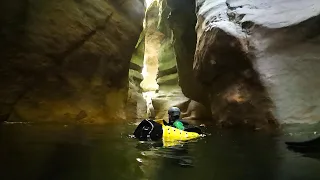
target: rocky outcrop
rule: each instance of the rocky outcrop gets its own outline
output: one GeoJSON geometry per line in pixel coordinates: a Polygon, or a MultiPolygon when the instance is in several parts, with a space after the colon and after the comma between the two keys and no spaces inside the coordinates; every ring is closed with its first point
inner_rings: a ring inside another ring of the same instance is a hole
{"type": "Polygon", "coordinates": [[[133,82],[135,81],[129,80],[129,87],[127,100],[126,107],[126,118],[131,120],[134,119],[142,119],[147,118],[147,113],[146,115],[147,109],[147,102],[144,98],[142,94],[142,89],[133,82]]]}
{"type": "Polygon", "coordinates": [[[152,17],[157,26],[147,26],[146,31],[157,31],[149,35],[153,35],[154,42],[148,46],[151,50],[152,46],[157,52],[152,54],[157,55],[158,66],[157,81],[159,88],[152,98],[152,103],[148,103],[151,108],[154,112],[157,118],[167,118],[167,111],[170,106],[177,106],[181,108],[183,119],[196,119],[203,118],[205,113],[201,113],[206,109],[201,103],[205,102],[203,94],[201,94],[201,87],[200,83],[197,83],[192,72],[192,63],[195,43],[184,43],[195,41],[196,33],[188,28],[193,27],[196,22],[196,18],[194,11],[190,5],[192,2],[188,1],[187,6],[179,4],[173,4],[173,1],[162,0],[157,3],[153,3],[147,13],[147,17],[152,17]],[[183,22],[175,21],[173,17],[185,17],[185,15],[190,16],[194,19],[190,22],[190,18],[186,18],[183,22]],[[158,7],[158,11],[152,10],[154,7],[158,7]],[[185,34],[185,30],[190,31],[185,34]],[[191,34],[191,37],[186,37],[191,34]]]}
{"type": "Polygon", "coordinates": [[[148,112],[147,110],[148,117],[153,118],[155,117],[160,118],[166,118],[168,108],[179,103],[186,101],[188,99],[183,94],[178,84],[179,79],[177,70],[175,52],[173,46],[173,37],[172,30],[170,29],[167,17],[171,11],[167,7],[166,1],[154,1],[148,9],[146,13],[146,24],[145,31],[147,32],[146,41],[146,56],[145,63],[148,74],[142,82],[142,86],[145,91],[154,91],[145,93],[145,97],[147,102],[148,112]],[[144,83],[152,85],[153,83],[157,83],[157,89],[146,88],[144,83]],[[153,92],[156,90],[157,93],[153,92]]]}
{"type": "Polygon", "coordinates": [[[41,121],[82,122],[105,122],[114,118],[125,117],[124,109],[127,93],[128,70],[130,66],[130,59],[142,28],[144,13],[144,6],[141,0],[123,1],[94,1],[84,0],[64,1],[60,0],[56,1],[30,1],[14,0],[14,1],[0,1],[0,20],[1,24],[0,39],[0,82],[1,86],[0,95],[0,110],[1,120],[16,121],[41,121]]]}
{"type": "Polygon", "coordinates": [[[256,55],[255,67],[261,75],[261,78],[265,83],[276,106],[275,114],[281,123],[315,123],[320,122],[320,114],[319,99],[320,93],[316,90],[320,87],[320,83],[317,78],[320,74],[318,70],[319,66],[320,54],[318,50],[320,47],[320,5],[319,1],[306,1],[294,3],[287,1],[282,1],[282,5],[286,7],[284,10],[274,9],[275,13],[280,15],[272,18],[274,23],[270,23],[264,22],[262,25],[263,19],[257,18],[256,24],[261,24],[249,29],[251,45],[255,48],[252,50],[256,55]]]}
{"type": "Polygon", "coordinates": [[[168,7],[166,1],[161,1],[159,5],[160,12],[159,17],[158,29],[164,36],[163,40],[161,42],[158,59],[159,63],[159,71],[157,77],[157,82],[159,85],[160,90],[165,89],[178,87],[179,82],[177,81],[179,80],[177,68],[177,64],[175,52],[174,48],[173,33],[169,25],[168,17],[171,11],[168,7]]]}
{"type": "Polygon", "coordinates": [[[179,77],[179,84],[182,90],[183,94],[187,97],[200,103],[206,105],[208,104],[206,93],[201,84],[195,78],[192,68],[196,44],[196,33],[194,29],[196,24],[195,1],[193,0],[180,1],[174,0],[167,0],[167,6],[170,10],[169,15],[165,17],[168,19],[170,28],[172,29],[174,43],[173,44],[176,56],[177,66],[179,77]]]}
{"type": "Polygon", "coordinates": [[[297,121],[301,122],[312,121],[319,121],[320,117],[319,102],[319,92],[315,90],[320,84],[316,77],[320,74],[317,71],[319,55],[318,50],[320,45],[319,36],[320,28],[319,24],[320,5],[319,1],[292,1],[286,0],[272,1],[262,0],[254,1],[232,0],[197,0],[197,12],[198,20],[196,28],[197,34],[197,46],[193,69],[198,80],[208,89],[212,115],[221,125],[249,125],[255,128],[271,128],[277,126],[276,118],[282,123],[297,121]]]}
{"type": "Polygon", "coordinates": [[[136,47],[131,59],[130,63],[129,76],[128,83],[129,81],[129,86],[127,104],[127,118],[130,119],[135,119],[133,118],[141,119],[146,118],[146,113],[147,109],[146,100],[143,98],[142,91],[140,84],[143,80],[142,71],[144,63],[145,40],[145,31],[143,31],[140,35],[140,37],[136,45],[136,47]]]}
{"type": "Polygon", "coordinates": [[[135,50],[133,54],[130,62],[129,75],[129,81],[131,82],[137,87],[141,88],[140,85],[140,84],[142,81],[143,80],[142,71],[144,64],[144,60],[145,42],[145,35],[144,30],[140,35],[140,37],[136,45],[135,50]]]}
{"type": "Polygon", "coordinates": [[[160,44],[163,38],[163,34],[157,29],[159,20],[158,16],[159,12],[159,6],[157,1],[154,1],[146,11],[145,20],[145,72],[146,72],[143,80],[141,84],[141,86],[144,90],[145,91],[154,91],[158,89],[159,88],[156,79],[158,71],[158,56],[159,52],[160,44]]]}

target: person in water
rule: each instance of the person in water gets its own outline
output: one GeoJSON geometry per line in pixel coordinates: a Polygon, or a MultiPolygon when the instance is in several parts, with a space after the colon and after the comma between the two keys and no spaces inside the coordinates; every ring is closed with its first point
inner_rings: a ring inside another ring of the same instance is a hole
{"type": "Polygon", "coordinates": [[[180,115],[181,113],[179,108],[177,107],[170,107],[168,111],[169,121],[169,125],[176,128],[181,130],[185,130],[184,124],[182,123],[180,119],[180,115]]]}

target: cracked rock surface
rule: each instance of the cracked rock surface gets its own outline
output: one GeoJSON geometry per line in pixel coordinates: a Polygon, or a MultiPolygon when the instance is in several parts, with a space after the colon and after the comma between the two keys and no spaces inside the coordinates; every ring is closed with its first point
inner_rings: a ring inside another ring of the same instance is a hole
{"type": "Polygon", "coordinates": [[[319,19],[320,9],[320,2],[316,0],[305,1],[295,0],[277,0],[273,1],[263,0],[197,0],[197,44],[193,69],[197,78],[206,88],[209,92],[209,96],[212,116],[222,125],[248,125],[259,129],[277,126],[278,122],[282,123],[297,122],[318,122],[320,118],[319,99],[319,90],[320,84],[318,79],[319,73],[319,59],[320,55],[318,50],[320,45],[319,37],[320,33],[319,19]]]}
{"type": "Polygon", "coordinates": [[[144,6],[141,0],[122,1],[74,0],[41,1],[37,0],[32,1],[14,0],[12,1],[0,1],[0,20],[1,24],[0,33],[0,82],[1,86],[0,95],[0,121],[46,121],[65,122],[69,121],[98,122],[105,122],[115,118],[125,118],[124,106],[127,93],[128,70],[130,65],[130,59],[142,28],[142,22],[144,15],[144,6]]]}

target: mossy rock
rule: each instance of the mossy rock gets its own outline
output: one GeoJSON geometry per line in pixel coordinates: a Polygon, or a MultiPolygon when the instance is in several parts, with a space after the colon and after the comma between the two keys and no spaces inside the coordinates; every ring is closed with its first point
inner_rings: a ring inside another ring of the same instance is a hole
{"type": "Polygon", "coordinates": [[[137,71],[133,70],[130,69],[129,72],[129,81],[133,83],[138,87],[140,87],[140,83],[143,81],[143,77],[142,74],[137,71]]]}
{"type": "Polygon", "coordinates": [[[143,31],[140,35],[140,37],[138,41],[134,52],[131,59],[131,63],[135,64],[141,67],[143,67],[144,60],[145,44],[145,31],[143,31]]]}
{"type": "Polygon", "coordinates": [[[177,73],[176,73],[174,74],[173,74],[161,77],[162,78],[157,79],[157,84],[158,82],[159,86],[166,85],[177,85],[179,81],[179,77],[177,73]]]}
{"type": "Polygon", "coordinates": [[[159,71],[163,71],[165,70],[170,69],[175,66],[176,66],[176,58],[174,48],[172,43],[167,39],[165,39],[162,43],[161,47],[160,48],[158,60],[159,60],[159,71]]]}

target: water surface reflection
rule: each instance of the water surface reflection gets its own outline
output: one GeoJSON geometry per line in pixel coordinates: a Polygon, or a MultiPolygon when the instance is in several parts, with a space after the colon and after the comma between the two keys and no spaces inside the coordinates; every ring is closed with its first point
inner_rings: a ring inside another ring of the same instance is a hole
{"type": "Polygon", "coordinates": [[[320,180],[320,161],[311,158],[307,158],[286,149],[282,137],[270,136],[257,132],[219,130],[212,128],[207,128],[211,135],[198,140],[183,144],[163,144],[163,142],[140,142],[127,136],[133,132],[135,126],[124,124],[119,125],[95,126],[34,125],[0,125],[0,149],[1,179],[7,180],[22,179],[42,180],[47,179],[72,180],[102,180],[110,179],[115,180],[119,179],[142,180],[147,179],[164,180],[177,179],[192,180],[196,179],[213,180],[265,180],[320,180]]]}

